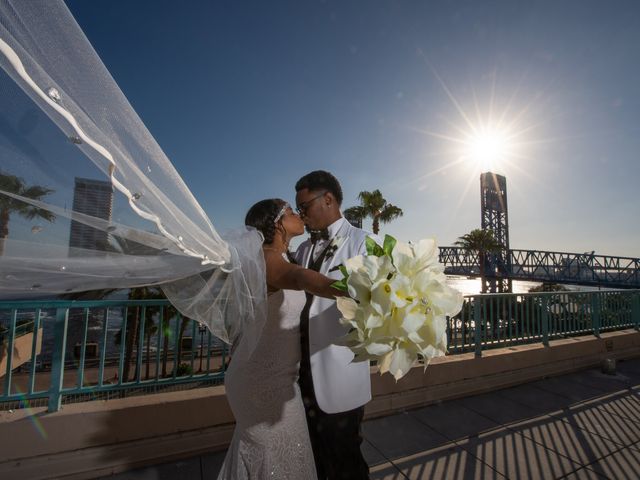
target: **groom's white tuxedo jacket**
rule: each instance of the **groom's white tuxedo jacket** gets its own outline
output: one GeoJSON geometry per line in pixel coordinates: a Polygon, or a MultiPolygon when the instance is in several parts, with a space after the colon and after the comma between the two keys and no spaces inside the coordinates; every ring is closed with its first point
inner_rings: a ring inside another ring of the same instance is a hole
{"type": "MultiPolygon", "coordinates": [[[[371,392],[369,362],[350,363],[354,356],[349,348],[334,345],[333,342],[348,332],[348,328],[341,325],[339,321],[340,316],[335,300],[318,297],[314,297],[309,314],[309,334],[311,371],[316,399],[319,406],[325,413],[335,413],[348,411],[363,405],[371,399],[371,392]]],[[[312,261],[311,257],[312,249],[315,259],[327,245],[338,245],[333,254],[324,260],[319,272],[335,279],[343,278],[337,267],[342,264],[349,258],[366,253],[366,240],[368,233],[351,225],[346,219],[341,218],[329,226],[329,240],[320,241],[314,248],[311,241],[307,240],[300,245],[296,253],[296,258],[299,264],[307,268],[312,261]]]]}

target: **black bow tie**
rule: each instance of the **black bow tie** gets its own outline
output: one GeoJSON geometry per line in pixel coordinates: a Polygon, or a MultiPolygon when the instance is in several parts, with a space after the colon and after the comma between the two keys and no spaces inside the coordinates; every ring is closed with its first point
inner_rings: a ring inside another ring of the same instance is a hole
{"type": "Polygon", "coordinates": [[[315,244],[316,243],[321,240],[329,240],[329,234],[328,229],[324,229],[320,230],[310,230],[310,238],[311,242],[315,244]]]}

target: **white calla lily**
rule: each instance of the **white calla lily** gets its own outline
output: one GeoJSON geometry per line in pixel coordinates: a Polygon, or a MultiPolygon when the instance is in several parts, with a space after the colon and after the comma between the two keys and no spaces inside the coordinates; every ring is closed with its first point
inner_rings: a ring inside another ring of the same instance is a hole
{"type": "Polygon", "coordinates": [[[369,343],[365,348],[367,352],[371,355],[377,356],[381,356],[386,354],[392,350],[391,346],[385,343],[369,343]]]}
{"type": "Polygon", "coordinates": [[[357,299],[360,304],[369,304],[371,297],[371,282],[366,274],[364,274],[359,270],[350,274],[347,280],[348,293],[352,298],[357,299]]]}
{"type": "Polygon", "coordinates": [[[393,375],[396,380],[398,380],[408,373],[416,361],[416,358],[411,356],[408,351],[400,346],[392,352],[388,367],[388,371],[393,375]]]}
{"type": "Polygon", "coordinates": [[[349,297],[338,297],[336,300],[338,310],[341,312],[343,319],[349,321],[355,319],[358,308],[358,305],[356,301],[349,297]]]}
{"type": "Polygon", "coordinates": [[[376,283],[372,286],[370,303],[371,307],[377,311],[381,315],[389,311],[391,307],[391,299],[392,289],[389,281],[385,279],[376,283]]]}
{"type": "Polygon", "coordinates": [[[406,374],[421,356],[426,367],[431,359],[445,354],[447,346],[447,316],[454,316],[461,310],[463,298],[461,294],[447,285],[443,267],[438,261],[438,249],[434,239],[424,239],[413,245],[395,241],[392,251],[381,254],[382,248],[372,250],[374,255],[353,257],[344,263],[347,274],[346,287],[351,298],[339,298],[336,305],[342,314],[341,322],[353,329],[336,343],[350,348],[355,356],[353,361],[377,360],[381,373],[390,372],[397,381],[406,374]]]}
{"type": "Polygon", "coordinates": [[[413,311],[406,314],[403,319],[402,323],[402,327],[405,331],[408,334],[416,332],[424,325],[425,321],[425,315],[417,309],[414,309],[413,311]]]}

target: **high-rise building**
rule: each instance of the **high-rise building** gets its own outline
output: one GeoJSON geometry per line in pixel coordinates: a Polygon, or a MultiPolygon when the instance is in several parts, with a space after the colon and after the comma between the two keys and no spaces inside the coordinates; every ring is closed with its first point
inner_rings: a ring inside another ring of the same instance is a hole
{"type": "MultiPolygon", "coordinates": [[[[109,221],[111,220],[113,204],[113,188],[110,182],[76,177],[74,189],[73,212],[76,212],[109,221]]],[[[89,250],[106,251],[108,240],[108,232],[94,228],[72,218],[69,243],[70,255],[80,255],[82,250],[89,250]]]]}

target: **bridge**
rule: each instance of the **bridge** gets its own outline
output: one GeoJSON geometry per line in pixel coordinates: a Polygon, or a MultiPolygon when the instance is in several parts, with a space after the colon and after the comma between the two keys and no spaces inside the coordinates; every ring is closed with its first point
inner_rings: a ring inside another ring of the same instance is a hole
{"type": "MultiPolygon", "coordinates": [[[[574,253],[511,249],[499,256],[487,255],[485,262],[485,271],[488,278],[534,281],[538,282],[568,284],[614,288],[640,288],[640,258],[621,257],[598,255],[591,253],[574,253]]],[[[445,274],[478,277],[480,270],[480,260],[478,252],[469,252],[462,247],[440,247],[439,259],[445,266],[445,274]]]]}
{"type": "MultiPolygon", "coordinates": [[[[481,211],[481,229],[492,231],[494,238],[501,248],[498,252],[484,254],[483,262],[485,277],[483,291],[494,292],[511,292],[511,280],[520,280],[613,288],[640,288],[640,258],[595,255],[595,252],[575,253],[511,249],[509,243],[509,228],[506,177],[491,172],[487,172],[480,175],[481,211]]],[[[440,247],[439,259],[445,266],[445,274],[480,277],[480,256],[478,252],[469,251],[460,247],[440,247]]]]}

